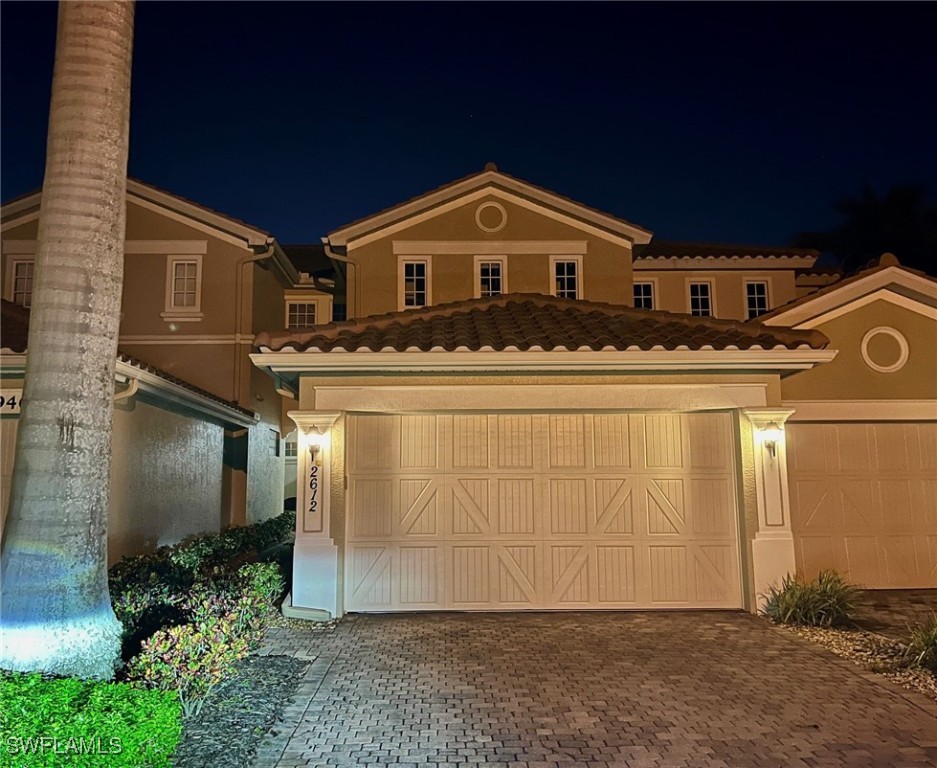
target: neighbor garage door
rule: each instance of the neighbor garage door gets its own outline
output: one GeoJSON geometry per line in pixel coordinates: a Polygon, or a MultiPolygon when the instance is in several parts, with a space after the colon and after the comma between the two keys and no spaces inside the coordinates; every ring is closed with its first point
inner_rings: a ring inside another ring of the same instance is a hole
{"type": "Polygon", "coordinates": [[[690,607],[741,607],[734,442],[731,416],[724,413],[644,415],[620,413],[571,414],[401,415],[350,415],[346,464],[349,476],[345,580],[346,611],[477,610],[690,607]]]}
{"type": "Polygon", "coordinates": [[[851,581],[869,588],[937,588],[937,423],[880,423],[804,424],[788,425],[788,455],[793,527],[798,570],[811,577],[821,569],[833,568],[845,574],[851,581]]]}

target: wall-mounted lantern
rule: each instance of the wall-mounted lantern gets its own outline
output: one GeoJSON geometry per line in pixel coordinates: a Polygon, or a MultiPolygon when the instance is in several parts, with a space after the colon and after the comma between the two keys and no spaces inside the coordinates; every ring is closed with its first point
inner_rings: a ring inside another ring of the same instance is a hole
{"type": "Polygon", "coordinates": [[[760,430],[761,439],[767,450],[771,458],[776,458],[777,450],[777,445],[784,437],[784,431],[779,423],[771,421],[760,430]]]}

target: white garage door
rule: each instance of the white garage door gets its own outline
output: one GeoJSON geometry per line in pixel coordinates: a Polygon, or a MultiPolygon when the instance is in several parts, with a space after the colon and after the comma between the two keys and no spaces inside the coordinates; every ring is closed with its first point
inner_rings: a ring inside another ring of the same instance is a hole
{"type": "Polygon", "coordinates": [[[483,610],[681,607],[737,608],[741,606],[734,439],[728,413],[641,415],[619,414],[361,415],[350,416],[347,449],[349,488],[345,571],[346,611],[483,610]]]}
{"type": "Polygon", "coordinates": [[[798,569],[810,578],[823,568],[835,568],[855,583],[871,588],[937,588],[937,423],[844,423],[840,424],[790,424],[787,430],[793,528],[798,569]]]}

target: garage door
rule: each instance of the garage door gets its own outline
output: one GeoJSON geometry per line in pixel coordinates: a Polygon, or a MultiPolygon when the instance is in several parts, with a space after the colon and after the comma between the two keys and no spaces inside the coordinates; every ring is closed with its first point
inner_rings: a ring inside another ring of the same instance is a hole
{"type": "Polygon", "coordinates": [[[355,415],[348,418],[348,517],[346,525],[345,598],[348,611],[480,610],[688,607],[741,607],[734,442],[731,417],[726,413],[641,415],[607,414],[355,415]]]}
{"type": "Polygon", "coordinates": [[[809,577],[824,568],[835,568],[856,583],[871,588],[937,588],[937,423],[851,423],[847,424],[791,424],[787,430],[793,528],[798,569],[809,577]]]}

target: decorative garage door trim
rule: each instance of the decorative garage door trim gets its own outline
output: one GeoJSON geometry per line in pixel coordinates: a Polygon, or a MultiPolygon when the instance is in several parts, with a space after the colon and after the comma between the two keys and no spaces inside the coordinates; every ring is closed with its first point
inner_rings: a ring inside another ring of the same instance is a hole
{"type": "Polygon", "coordinates": [[[648,414],[604,413],[389,414],[354,414],[349,417],[347,452],[349,486],[345,570],[345,606],[348,611],[564,609],[682,607],[741,608],[735,442],[729,413],[648,414]]]}

